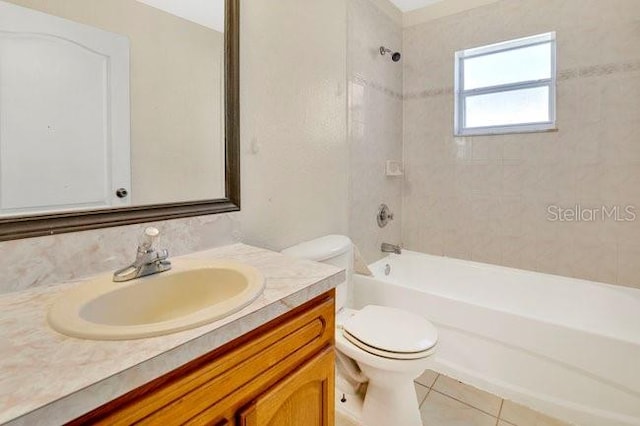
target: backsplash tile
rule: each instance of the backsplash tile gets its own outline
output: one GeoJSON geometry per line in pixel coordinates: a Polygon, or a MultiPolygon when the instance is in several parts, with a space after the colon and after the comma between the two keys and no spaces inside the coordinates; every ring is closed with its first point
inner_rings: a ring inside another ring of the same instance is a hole
{"type": "Polygon", "coordinates": [[[168,248],[171,257],[205,249],[234,243],[240,240],[239,225],[235,213],[206,216],[116,227],[42,237],[0,242],[0,268],[3,272],[0,282],[0,293],[6,293],[73,280],[108,271],[113,271],[134,261],[139,236],[147,226],[156,226],[160,231],[161,235],[157,244],[159,248],[168,248]]]}

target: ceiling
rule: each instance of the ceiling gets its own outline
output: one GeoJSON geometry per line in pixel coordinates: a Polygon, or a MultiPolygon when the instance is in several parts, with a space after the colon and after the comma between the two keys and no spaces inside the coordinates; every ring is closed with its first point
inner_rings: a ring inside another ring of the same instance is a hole
{"type": "Polygon", "coordinates": [[[178,0],[137,0],[148,5],[188,20],[213,29],[220,32],[224,31],[224,0],[178,0]]]}
{"type": "Polygon", "coordinates": [[[422,8],[445,0],[389,0],[397,7],[403,12],[407,12],[413,10],[422,8]]]}

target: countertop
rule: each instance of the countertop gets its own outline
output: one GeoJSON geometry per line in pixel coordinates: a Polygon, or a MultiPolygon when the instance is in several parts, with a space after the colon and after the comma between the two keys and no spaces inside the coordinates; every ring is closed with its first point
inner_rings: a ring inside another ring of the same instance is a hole
{"type": "Polygon", "coordinates": [[[236,244],[177,257],[172,259],[228,259],[243,262],[256,267],[266,276],[265,292],[253,303],[233,315],[201,327],[165,336],[130,341],[97,341],[76,339],[59,334],[47,326],[46,313],[51,303],[65,291],[82,284],[84,280],[4,295],[0,296],[0,424],[19,425],[62,424],[106,403],[180,366],[225,344],[331,289],[344,280],[344,272],[332,266],[287,257],[275,252],[242,244],[236,244]]]}

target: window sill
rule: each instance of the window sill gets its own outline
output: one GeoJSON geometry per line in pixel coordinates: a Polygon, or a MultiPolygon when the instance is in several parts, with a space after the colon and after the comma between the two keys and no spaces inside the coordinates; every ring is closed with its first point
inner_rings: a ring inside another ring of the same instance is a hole
{"type": "Polygon", "coordinates": [[[501,129],[472,130],[463,132],[454,132],[454,137],[465,137],[488,136],[516,134],[544,133],[558,132],[559,131],[558,127],[554,125],[553,127],[532,129],[519,129],[515,128],[499,130],[501,129]]]}

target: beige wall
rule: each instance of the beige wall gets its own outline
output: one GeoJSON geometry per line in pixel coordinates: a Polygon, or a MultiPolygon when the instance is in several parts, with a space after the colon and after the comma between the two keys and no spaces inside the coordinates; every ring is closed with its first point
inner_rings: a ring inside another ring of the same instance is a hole
{"type": "Polygon", "coordinates": [[[640,205],[640,28],[638,24],[640,1],[618,0],[614,2],[574,0],[503,0],[496,3],[404,29],[404,145],[407,173],[405,189],[403,234],[406,247],[424,252],[600,281],[640,287],[640,217],[634,222],[617,223],[612,220],[576,223],[547,221],[547,206],[553,204],[567,207],[580,204],[586,207],[640,205]],[[461,49],[556,30],[558,47],[558,132],[458,138],[453,137],[453,87],[454,51],[461,49]]]}
{"type": "Polygon", "coordinates": [[[371,0],[371,4],[386,15],[386,17],[392,21],[394,25],[398,25],[402,26],[403,22],[403,12],[394,4],[389,0],[371,0]]]}
{"type": "Polygon", "coordinates": [[[346,0],[246,0],[241,3],[242,17],[241,85],[242,169],[242,207],[241,220],[244,237],[247,242],[278,250],[304,240],[330,233],[346,233],[348,209],[348,147],[346,135],[346,0]]]}
{"type": "MultiPolygon", "coordinates": [[[[324,234],[347,231],[348,148],[346,138],[346,8],[344,0],[292,0],[273,2],[269,0],[247,0],[242,2],[241,72],[242,144],[242,212],[159,223],[164,236],[160,245],[169,248],[173,256],[240,240],[276,249],[324,234]]],[[[0,294],[116,269],[134,256],[137,237],[145,224],[0,243],[0,294]]]]}
{"type": "Polygon", "coordinates": [[[13,3],[116,33],[128,36],[131,43],[131,161],[132,176],[131,203],[137,205],[217,198],[224,196],[222,86],[222,62],[224,38],[223,34],[132,0],[8,0],[13,3]]]}
{"type": "Polygon", "coordinates": [[[445,1],[439,1],[422,8],[416,9],[403,14],[403,26],[408,27],[428,22],[437,19],[456,14],[492,3],[500,0],[447,0],[445,1]]]}

